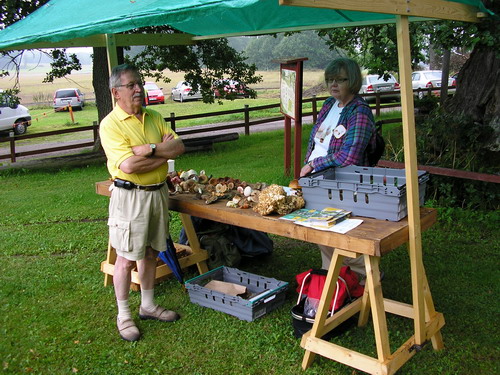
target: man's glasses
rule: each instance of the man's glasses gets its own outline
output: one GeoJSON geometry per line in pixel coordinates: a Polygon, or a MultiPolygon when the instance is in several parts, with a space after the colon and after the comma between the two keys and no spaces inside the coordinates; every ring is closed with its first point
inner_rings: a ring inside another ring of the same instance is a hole
{"type": "Polygon", "coordinates": [[[130,90],[132,90],[137,86],[139,88],[143,87],[144,83],[145,82],[140,81],[138,82],[131,82],[127,84],[115,86],[118,87],[125,87],[130,90]]]}
{"type": "Polygon", "coordinates": [[[349,81],[349,79],[347,78],[335,78],[337,79],[331,78],[326,78],[325,81],[327,85],[331,85],[333,84],[340,85],[345,83],[349,81]]]}

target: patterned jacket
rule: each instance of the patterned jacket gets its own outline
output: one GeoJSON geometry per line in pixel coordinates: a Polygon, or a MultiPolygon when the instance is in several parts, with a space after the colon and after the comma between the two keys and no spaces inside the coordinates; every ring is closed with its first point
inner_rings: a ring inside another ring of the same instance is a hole
{"type": "MultiPolygon", "coordinates": [[[[366,101],[361,97],[356,95],[341,112],[338,124],[342,124],[346,129],[345,135],[337,139],[332,135],[327,156],[315,158],[312,162],[315,171],[319,171],[331,167],[354,165],[367,166],[368,162],[366,154],[366,149],[369,143],[375,142],[375,127],[373,114],[366,101]]],[[[336,99],[330,96],[324,103],[318,115],[318,119],[311,132],[305,159],[305,163],[307,163],[315,144],[315,136],[322,123],[327,116],[329,111],[335,103],[336,99]]]]}

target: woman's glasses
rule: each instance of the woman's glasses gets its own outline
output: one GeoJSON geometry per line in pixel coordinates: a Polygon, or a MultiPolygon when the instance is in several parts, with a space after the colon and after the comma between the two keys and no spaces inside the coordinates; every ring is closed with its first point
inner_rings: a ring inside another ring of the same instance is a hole
{"type": "Polygon", "coordinates": [[[326,78],[325,81],[327,85],[331,85],[333,84],[340,85],[345,83],[349,81],[349,79],[347,78],[326,78]]]}

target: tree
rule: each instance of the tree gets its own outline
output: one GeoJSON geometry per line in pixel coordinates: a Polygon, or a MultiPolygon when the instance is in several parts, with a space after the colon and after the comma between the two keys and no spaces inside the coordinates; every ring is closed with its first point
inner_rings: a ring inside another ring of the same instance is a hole
{"type": "Polygon", "coordinates": [[[254,37],[245,50],[245,54],[248,56],[247,62],[256,64],[259,70],[276,69],[278,65],[272,60],[288,57],[306,57],[309,59],[304,62],[304,68],[309,69],[324,69],[326,66],[337,54],[336,52],[332,54],[324,40],[313,31],[304,31],[293,33],[284,33],[254,37]]]}
{"type": "MultiPolygon", "coordinates": [[[[49,1],[50,0],[4,0],[0,5],[0,30],[22,19],[49,1]]],[[[81,66],[76,54],[67,55],[64,49],[54,49],[49,52],[45,51],[40,51],[50,58],[52,70],[47,75],[43,82],[52,82],[55,78],[62,77],[69,74],[74,70],[80,70],[81,66]]],[[[5,90],[9,94],[19,102],[17,95],[19,91],[19,72],[23,54],[27,51],[1,51],[0,54],[4,63],[0,72],[0,77],[9,75],[8,69],[13,65],[16,76],[12,89],[5,90]]]]}
{"type": "MultiPolygon", "coordinates": [[[[493,128],[495,133],[488,143],[488,149],[499,151],[500,147],[500,85],[500,22],[498,16],[488,18],[477,24],[452,21],[439,21],[417,22],[410,24],[410,34],[412,65],[416,70],[420,63],[427,61],[428,57],[421,51],[428,51],[431,45],[437,53],[442,54],[445,49],[464,55],[468,51],[472,51],[469,58],[463,65],[458,74],[456,94],[444,103],[443,110],[450,114],[458,116],[469,116],[474,121],[493,128]]],[[[320,31],[319,35],[327,38],[331,49],[344,48],[350,56],[354,58],[371,73],[383,74],[387,72],[398,70],[396,37],[394,25],[378,25],[374,26],[346,28],[320,31]]],[[[500,14],[500,2],[495,0],[482,0],[485,6],[496,14],[500,14]]]]}
{"type": "MultiPolygon", "coordinates": [[[[0,3],[0,30],[14,23],[23,18],[50,0],[5,0],[0,3]]],[[[0,77],[9,76],[8,69],[11,65],[15,65],[16,78],[12,89],[5,90],[5,93],[13,98],[18,102],[17,95],[19,91],[19,76],[18,74],[21,62],[23,52],[16,51],[12,52],[1,51],[0,56],[3,63],[2,68],[0,71],[0,77]]]]}
{"type": "MultiPolygon", "coordinates": [[[[185,72],[185,79],[192,84],[193,88],[201,91],[204,102],[214,103],[214,82],[219,82],[221,98],[236,99],[234,94],[223,92],[223,80],[231,79],[239,82],[246,86],[260,82],[262,78],[256,75],[256,67],[245,62],[246,58],[243,53],[238,52],[233,48],[229,46],[227,38],[216,39],[200,41],[193,45],[186,46],[182,45],[168,46],[147,46],[140,52],[132,56],[126,56],[125,60],[131,62],[140,68],[144,75],[167,83],[171,80],[163,73],[166,69],[176,72],[185,72]]],[[[178,32],[167,26],[147,27],[132,31],[159,34],[169,34],[178,32]]],[[[248,97],[256,97],[256,92],[246,87],[248,97]]]]}
{"type": "MultiPolygon", "coordinates": [[[[141,52],[135,56],[126,58],[123,49],[119,49],[119,63],[127,60],[136,64],[144,76],[150,77],[169,82],[169,78],[164,76],[163,70],[167,69],[186,72],[185,78],[192,83],[195,88],[200,88],[205,102],[214,102],[213,87],[214,81],[222,79],[234,79],[245,85],[253,84],[261,81],[261,77],[255,74],[256,66],[245,63],[245,58],[243,54],[230,47],[226,39],[212,40],[202,41],[193,46],[170,46],[164,47],[148,46],[141,52]]],[[[106,50],[100,47],[94,48],[93,59],[93,82],[99,123],[112,109],[112,101],[108,86],[109,77],[106,50]]],[[[39,7],[45,4],[48,0],[7,0],[0,4],[0,28],[3,28],[25,17],[39,7]]],[[[52,69],[45,78],[43,82],[51,82],[56,78],[60,78],[70,74],[75,70],[80,70],[81,66],[76,55],[67,55],[65,49],[55,49],[47,53],[52,59],[51,65],[52,69]]],[[[165,27],[147,27],[130,31],[134,33],[173,33],[178,31],[165,27]]],[[[23,51],[14,53],[2,52],[2,56],[8,57],[11,64],[15,65],[18,74],[23,51]]],[[[221,98],[234,99],[230,94],[226,94],[220,86],[221,98]]],[[[19,84],[17,79],[14,90],[9,90],[10,94],[18,94],[19,84]]],[[[256,97],[256,92],[248,88],[247,96],[256,97]]],[[[8,71],[2,69],[0,76],[8,75],[8,71]]],[[[93,149],[100,149],[99,141],[93,149]]],[[[223,81],[219,84],[223,87],[223,81]]]]}

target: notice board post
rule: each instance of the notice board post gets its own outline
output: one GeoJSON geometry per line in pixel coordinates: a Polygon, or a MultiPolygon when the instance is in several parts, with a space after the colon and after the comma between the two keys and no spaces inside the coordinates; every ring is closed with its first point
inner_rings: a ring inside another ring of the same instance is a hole
{"type": "Polygon", "coordinates": [[[302,141],[302,99],[303,77],[303,62],[309,58],[291,58],[287,59],[272,60],[280,64],[280,109],[284,116],[284,160],[285,174],[290,176],[291,158],[291,120],[293,119],[295,124],[294,141],[294,178],[298,178],[301,169],[302,161],[301,147],[302,141]]]}

